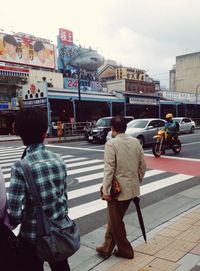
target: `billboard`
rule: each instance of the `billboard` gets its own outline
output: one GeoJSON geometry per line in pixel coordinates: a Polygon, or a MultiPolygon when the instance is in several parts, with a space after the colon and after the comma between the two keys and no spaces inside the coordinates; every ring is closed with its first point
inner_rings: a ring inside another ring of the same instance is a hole
{"type": "Polygon", "coordinates": [[[55,54],[54,45],[40,40],[36,38],[32,39],[29,37],[24,37],[12,35],[8,34],[0,33],[0,61],[4,61],[6,62],[26,65],[42,67],[54,69],[55,67],[55,54]]]}
{"type": "Polygon", "coordinates": [[[100,55],[99,55],[97,51],[92,49],[91,47],[87,48],[85,48],[80,45],[78,46],[73,43],[73,36],[69,36],[69,31],[73,34],[70,30],[60,29],[59,34],[57,38],[58,58],[58,69],[64,71],[75,69],[79,66],[79,68],[84,69],[88,71],[97,71],[97,70],[104,62],[104,58],[100,55]]]}

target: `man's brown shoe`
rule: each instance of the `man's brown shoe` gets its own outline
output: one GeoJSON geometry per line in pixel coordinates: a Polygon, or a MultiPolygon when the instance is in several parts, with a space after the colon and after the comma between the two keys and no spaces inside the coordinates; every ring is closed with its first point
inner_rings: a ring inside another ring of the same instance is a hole
{"type": "Polygon", "coordinates": [[[100,255],[104,257],[110,257],[111,255],[111,253],[105,251],[103,247],[102,246],[98,246],[97,248],[96,246],[96,252],[100,255]]]}
{"type": "Polygon", "coordinates": [[[125,255],[121,253],[116,249],[114,250],[114,254],[116,257],[120,257],[128,259],[133,259],[134,257],[134,251],[132,255],[125,255]]]}

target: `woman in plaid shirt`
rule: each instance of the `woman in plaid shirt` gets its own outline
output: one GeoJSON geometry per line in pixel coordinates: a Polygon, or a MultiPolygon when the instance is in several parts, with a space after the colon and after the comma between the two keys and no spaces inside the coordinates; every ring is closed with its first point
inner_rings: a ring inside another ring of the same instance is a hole
{"type": "MultiPolygon", "coordinates": [[[[48,217],[53,220],[56,219],[63,218],[68,211],[67,196],[67,171],[65,163],[60,156],[50,151],[46,150],[43,143],[47,133],[47,118],[45,112],[32,108],[20,110],[17,115],[15,125],[16,132],[21,138],[25,146],[27,146],[24,157],[32,169],[32,173],[42,202],[43,209],[48,217]]],[[[11,180],[8,198],[8,211],[10,223],[15,226],[21,224],[19,235],[19,237],[23,244],[25,253],[23,261],[29,271],[43,271],[43,262],[38,259],[35,248],[36,230],[36,209],[34,205],[32,197],[29,192],[28,186],[25,180],[24,174],[22,169],[20,163],[15,163],[11,169],[11,180]]],[[[61,262],[49,263],[52,271],[69,271],[70,269],[67,259],[61,262]]]]}

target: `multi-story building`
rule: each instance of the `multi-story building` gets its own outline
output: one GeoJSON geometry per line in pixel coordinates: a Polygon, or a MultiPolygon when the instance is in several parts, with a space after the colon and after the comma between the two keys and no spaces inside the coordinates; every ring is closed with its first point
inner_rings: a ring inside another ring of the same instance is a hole
{"type": "Polygon", "coordinates": [[[155,91],[155,84],[153,80],[146,80],[146,75],[144,70],[138,69],[119,66],[110,65],[106,65],[104,68],[99,71],[99,76],[100,80],[104,81],[107,88],[108,92],[119,91],[129,92],[134,93],[154,93],[155,91]]]}
{"type": "MultiPolygon", "coordinates": [[[[22,100],[22,93],[24,86],[28,86],[30,93],[35,91],[37,89],[33,85],[37,83],[46,81],[46,84],[60,86],[61,88],[60,82],[62,83],[61,77],[58,76],[55,71],[56,67],[55,47],[48,39],[39,38],[29,34],[19,32],[13,35],[5,33],[0,33],[0,134],[4,134],[11,133],[12,129],[12,124],[16,114],[16,110],[18,110],[22,100]]],[[[31,98],[34,95],[30,94],[31,98]]]]}
{"type": "Polygon", "coordinates": [[[169,74],[169,87],[170,91],[196,93],[198,87],[200,83],[200,52],[196,52],[194,53],[193,53],[182,55],[176,57],[176,63],[170,71],[169,74]]]}

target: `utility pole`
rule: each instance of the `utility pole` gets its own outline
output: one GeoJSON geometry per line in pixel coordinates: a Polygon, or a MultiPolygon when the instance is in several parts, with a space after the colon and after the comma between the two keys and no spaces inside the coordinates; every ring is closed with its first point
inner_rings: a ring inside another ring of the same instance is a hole
{"type": "Polygon", "coordinates": [[[80,102],[81,98],[80,85],[80,67],[78,62],[77,64],[77,68],[78,82],[78,99],[80,102]]]}
{"type": "Polygon", "coordinates": [[[197,118],[198,104],[198,89],[200,86],[200,85],[199,83],[196,87],[195,99],[196,99],[195,113],[195,117],[197,118]]]}

